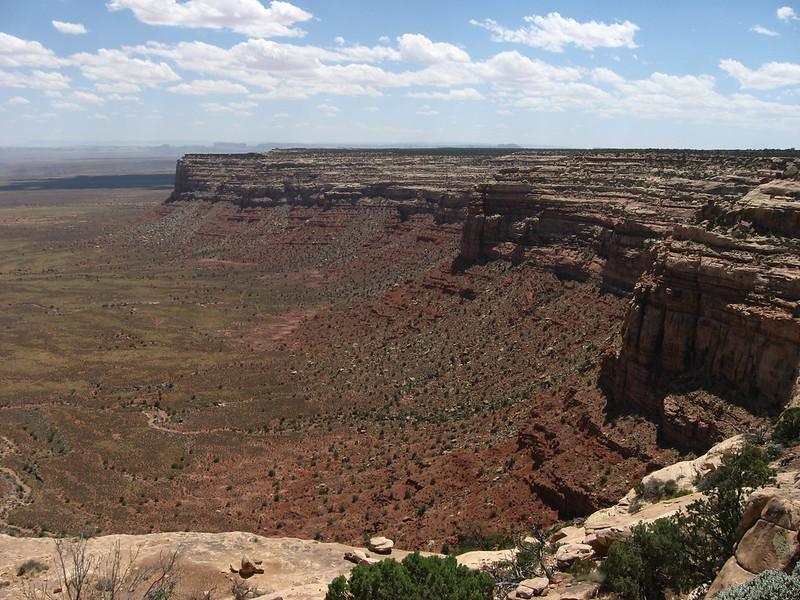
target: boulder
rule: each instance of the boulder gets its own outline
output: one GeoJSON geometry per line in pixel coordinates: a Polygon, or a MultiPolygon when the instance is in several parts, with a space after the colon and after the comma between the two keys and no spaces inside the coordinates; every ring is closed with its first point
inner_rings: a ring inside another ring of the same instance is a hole
{"type": "Polygon", "coordinates": [[[724,565],[720,571],[706,594],[705,598],[709,600],[713,599],[717,594],[729,588],[739,585],[748,581],[754,577],[754,574],[742,568],[738,563],[735,557],[731,557],[724,565]]]}
{"type": "Polygon", "coordinates": [[[376,554],[385,555],[390,555],[394,546],[394,542],[390,539],[385,537],[371,537],[368,544],[368,549],[376,554]]]}
{"type": "Polygon", "coordinates": [[[559,566],[568,566],[578,560],[587,560],[592,558],[595,554],[594,549],[589,544],[573,543],[560,545],[555,554],[555,559],[559,566]]]}
{"type": "Polygon", "coordinates": [[[550,583],[548,577],[536,577],[538,578],[527,579],[520,582],[515,591],[517,599],[528,599],[542,595],[545,591],[550,583]]]}
{"type": "Polygon", "coordinates": [[[778,474],[776,485],[781,487],[769,487],[756,490],[750,497],[736,532],[741,536],[736,548],[735,555],[728,560],[718,574],[708,591],[706,599],[710,600],[722,590],[744,583],[765,570],[790,571],[800,558],[800,542],[797,537],[800,530],[800,489],[797,485],[797,471],[785,471],[778,474]]]}
{"type": "Polygon", "coordinates": [[[240,564],[240,568],[238,570],[233,567],[230,567],[231,572],[240,574],[238,575],[245,579],[252,577],[254,575],[264,573],[264,569],[260,568],[258,565],[262,564],[261,561],[254,561],[246,556],[242,556],[240,564]]]}
{"type": "Polygon", "coordinates": [[[762,518],[752,527],[745,534],[737,547],[735,557],[741,567],[752,573],[759,573],[767,569],[788,570],[800,556],[800,545],[797,539],[797,531],[790,530],[765,520],[762,518]]]}
{"type": "Polygon", "coordinates": [[[550,538],[550,542],[573,543],[579,543],[583,541],[586,536],[586,531],[585,527],[579,526],[566,526],[555,532],[550,538]]]}
{"type": "Polygon", "coordinates": [[[588,582],[582,582],[568,587],[556,593],[547,595],[548,600],[588,600],[595,597],[599,589],[599,584],[588,582]]]}
{"type": "Polygon", "coordinates": [[[362,566],[368,566],[379,562],[379,560],[368,556],[366,553],[360,550],[352,550],[354,551],[345,552],[344,559],[357,565],[362,566]]]}

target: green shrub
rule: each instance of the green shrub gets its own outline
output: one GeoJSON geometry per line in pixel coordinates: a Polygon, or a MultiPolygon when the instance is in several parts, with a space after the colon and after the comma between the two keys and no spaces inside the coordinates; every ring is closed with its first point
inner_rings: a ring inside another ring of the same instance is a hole
{"type": "Polygon", "coordinates": [[[614,542],[610,547],[603,568],[608,588],[625,598],[636,599],[659,600],[664,598],[664,592],[669,589],[681,591],[686,588],[686,569],[683,534],[676,519],[661,519],[649,524],[640,524],[633,529],[631,539],[626,542],[614,542]]]}
{"type": "Polygon", "coordinates": [[[754,446],[748,445],[735,454],[727,454],[723,457],[722,465],[703,480],[698,486],[706,493],[706,498],[692,503],[683,514],[678,517],[685,539],[686,552],[693,577],[692,582],[698,584],[711,581],[727,559],[733,554],[736,541],[736,530],[742,517],[746,497],[751,490],[771,483],[774,474],[763,451],[754,446]]]}
{"type": "Polygon", "coordinates": [[[793,445],[800,441],[800,408],[789,408],[782,413],[773,431],[772,439],[777,443],[783,445],[793,445]]]}
{"type": "Polygon", "coordinates": [[[504,532],[489,530],[482,524],[477,523],[459,534],[457,543],[451,547],[448,546],[445,553],[456,556],[468,552],[480,550],[496,550],[509,549],[514,547],[515,541],[512,535],[504,532]]]}
{"type": "Polygon", "coordinates": [[[773,570],[764,571],[748,582],[721,592],[715,596],[713,600],[772,600],[776,599],[787,600],[800,600],[800,569],[796,566],[791,576],[781,571],[773,570]]]}
{"type": "Polygon", "coordinates": [[[486,573],[471,570],[458,564],[455,558],[424,557],[416,553],[408,556],[400,563],[393,560],[385,560],[371,566],[358,566],[353,569],[349,582],[344,576],[334,579],[329,586],[325,600],[491,600],[494,588],[494,580],[486,573]]]}
{"type": "Polygon", "coordinates": [[[759,448],[747,445],[737,453],[725,455],[719,468],[697,485],[705,492],[707,498],[691,503],[684,513],[668,519],[662,519],[648,525],[640,525],[634,528],[630,541],[612,543],[603,569],[607,586],[624,598],[632,599],[661,600],[667,590],[681,592],[697,585],[711,581],[727,559],[733,553],[736,540],[736,529],[741,519],[747,492],[770,482],[773,475],[766,456],[759,448]]]}

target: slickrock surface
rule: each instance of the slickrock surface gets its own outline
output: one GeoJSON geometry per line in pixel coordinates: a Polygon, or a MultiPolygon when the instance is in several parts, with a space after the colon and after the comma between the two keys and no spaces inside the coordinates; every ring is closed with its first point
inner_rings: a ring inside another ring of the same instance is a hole
{"type": "MultiPolygon", "coordinates": [[[[259,590],[258,597],[270,600],[280,597],[284,600],[321,600],[325,595],[329,582],[337,576],[348,574],[354,565],[344,560],[344,553],[357,550],[349,546],[290,538],[268,538],[244,532],[215,533],[178,532],[146,535],[111,535],[89,539],[87,553],[97,558],[110,556],[118,543],[124,567],[132,551],[139,551],[133,566],[147,565],[179,549],[180,584],[177,590],[180,598],[187,598],[192,594],[215,589],[215,598],[225,599],[233,598],[230,592],[233,582],[244,581],[230,570],[230,565],[238,565],[243,554],[260,562],[264,572],[246,579],[246,583],[259,590]]],[[[21,597],[23,583],[28,580],[41,581],[49,577],[51,592],[56,586],[55,541],[47,538],[18,538],[0,535],[0,599],[16,600],[21,597]],[[23,562],[31,559],[40,561],[50,567],[45,571],[23,577],[16,576],[17,569],[23,562]]],[[[409,552],[394,550],[392,559],[402,560],[409,552]]]]}
{"type": "Polygon", "coordinates": [[[493,159],[507,151],[477,150],[473,151],[421,150],[374,151],[364,150],[280,150],[267,153],[218,155],[188,154],[177,162],[175,189],[171,200],[193,200],[226,201],[245,207],[287,204],[325,207],[338,206],[394,206],[405,215],[417,213],[432,213],[443,221],[462,220],[475,185],[494,171],[493,159]]]}

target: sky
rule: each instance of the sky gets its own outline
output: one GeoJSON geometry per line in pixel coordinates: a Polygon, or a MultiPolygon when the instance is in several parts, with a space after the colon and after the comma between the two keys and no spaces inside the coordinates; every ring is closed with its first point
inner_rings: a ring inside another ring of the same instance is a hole
{"type": "Polygon", "coordinates": [[[0,0],[0,145],[207,143],[216,142],[338,144],[515,144],[529,146],[610,147],[777,148],[800,147],[800,0],[729,0],[339,0],[0,0]]]}

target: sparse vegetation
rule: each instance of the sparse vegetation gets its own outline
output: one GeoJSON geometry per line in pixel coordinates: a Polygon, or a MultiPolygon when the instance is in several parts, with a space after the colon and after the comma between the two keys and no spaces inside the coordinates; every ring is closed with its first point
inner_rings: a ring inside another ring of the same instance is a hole
{"type": "Polygon", "coordinates": [[[800,600],[800,562],[795,567],[792,574],[788,574],[782,571],[767,570],[755,576],[752,580],[724,591],[716,595],[713,600],[800,600]]]}
{"type": "Polygon", "coordinates": [[[780,416],[775,426],[772,437],[773,441],[782,446],[788,446],[796,444],[800,441],[800,408],[794,407],[785,410],[780,416]]]}
{"type": "Polygon", "coordinates": [[[55,575],[53,581],[48,578],[26,581],[23,586],[23,597],[27,600],[53,600],[57,599],[78,600],[172,600],[180,576],[178,565],[179,550],[166,554],[162,554],[154,564],[146,566],[138,565],[134,568],[140,548],[134,550],[124,558],[118,542],[107,556],[99,556],[89,553],[87,539],[69,540],[58,539],[55,544],[56,554],[55,575]]]}
{"type": "Polygon", "coordinates": [[[19,578],[30,574],[35,574],[49,569],[48,565],[35,559],[28,559],[17,567],[16,574],[19,578]]]}
{"type": "Polygon", "coordinates": [[[370,566],[359,566],[354,569],[349,579],[342,577],[336,578],[329,586],[325,600],[430,600],[491,600],[494,588],[494,580],[486,573],[471,570],[457,564],[455,558],[424,557],[416,553],[407,557],[400,563],[393,560],[385,560],[370,566]]]}
{"type": "Polygon", "coordinates": [[[672,518],[660,519],[651,524],[641,524],[634,529],[632,538],[626,542],[613,542],[603,568],[608,588],[628,599],[662,600],[669,590],[683,592],[695,586],[711,581],[734,550],[736,538],[736,529],[742,516],[746,494],[753,489],[769,483],[773,476],[764,451],[748,444],[738,452],[725,455],[721,466],[699,483],[707,498],[691,503],[685,512],[672,518]]]}

